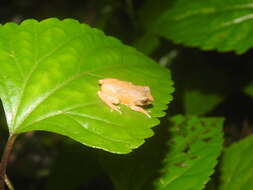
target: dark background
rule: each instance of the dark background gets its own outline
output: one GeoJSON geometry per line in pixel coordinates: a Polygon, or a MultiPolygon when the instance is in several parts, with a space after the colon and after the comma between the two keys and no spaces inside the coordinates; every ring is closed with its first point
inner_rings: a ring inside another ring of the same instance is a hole
{"type": "MultiPolygon", "coordinates": [[[[243,89],[252,79],[251,73],[252,69],[252,51],[250,50],[242,55],[237,55],[232,52],[220,53],[213,51],[206,52],[193,48],[189,48],[174,44],[166,39],[159,38],[159,43],[149,55],[151,57],[159,62],[165,57],[172,52],[176,52],[175,56],[169,56],[171,60],[167,66],[172,70],[172,74],[175,85],[174,102],[169,106],[168,115],[180,114],[186,114],[184,108],[183,95],[187,90],[198,89],[204,94],[220,94],[224,97],[223,101],[211,109],[205,116],[221,116],[226,118],[224,130],[225,134],[225,146],[252,133],[252,111],[253,99],[244,93],[243,89]]],[[[16,189],[37,190],[51,188],[56,184],[55,189],[61,189],[57,183],[59,182],[71,184],[75,184],[75,189],[112,189],[111,181],[101,168],[94,158],[94,151],[59,135],[42,132],[31,132],[20,136],[17,141],[8,167],[8,174],[12,181],[16,189]],[[65,168],[60,175],[56,172],[57,168],[65,168]],[[83,180],[77,180],[78,176],[83,176],[83,180]]],[[[33,18],[39,20],[51,17],[56,17],[60,19],[69,18],[73,18],[90,25],[101,29],[107,34],[118,38],[128,45],[134,46],[141,51],[145,51],[136,42],[149,32],[149,23],[170,4],[165,2],[166,6],[158,6],[154,4],[152,12],[145,12],[151,1],[147,0],[76,0],[69,1],[55,0],[0,0],[0,23],[13,22],[20,23],[23,19],[33,18]],[[147,17],[143,17],[146,13],[147,17]]],[[[0,142],[2,150],[8,136],[8,133],[3,111],[2,109],[1,116],[0,142]]],[[[164,1],[159,0],[160,3],[164,1]]]]}

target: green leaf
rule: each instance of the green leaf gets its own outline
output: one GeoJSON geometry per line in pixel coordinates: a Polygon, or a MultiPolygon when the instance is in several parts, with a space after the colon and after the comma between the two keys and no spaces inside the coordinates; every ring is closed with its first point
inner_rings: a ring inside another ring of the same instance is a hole
{"type": "Polygon", "coordinates": [[[139,23],[142,27],[143,28],[150,32],[153,30],[154,24],[159,16],[170,7],[174,0],[173,1],[155,0],[157,1],[149,0],[145,0],[142,4],[142,5],[138,12],[137,12],[139,23]]]}
{"type": "Polygon", "coordinates": [[[185,113],[191,115],[201,115],[207,113],[212,110],[215,106],[222,102],[223,98],[224,97],[218,94],[206,94],[200,91],[196,90],[187,90],[184,94],[184,103],[185,113]]]}
{"type": "Polygon", "coordinates": [[[219,118],[210,118],[184,117],[180,115],[172,118],[170,126],[162,126],[158,128],[155,136],[151,139],[142,147],[132,153],[125,155],[111,155],[104,153],[105,155],[101,162],[109,174],[117,190],[128,190],[126,189],[137,190],[149,189],[156,190],[198,190],[202,189],[209,179],[209,176],[213,173],[217,160],[222,148],[222,127],[223,119],[219,118]]]}
{"type": "Polygon", "coordinates": [[[172,7],[168,9],[158,20],[156,29],[159,34],[178,43],[181,43],[190,46],[199,47],[205,50],[210,50],[215,49],[221,51],[235,51],[241,54],[253,46],[253,39],[251,36],[253,29],[252,25],[253,23],[253,9],[252,1],[246,0],[232,0],[228,1],[212,0],[196,0],[192,1],[184,0],[176,0],[172,7]]]}
{"type": "Polygon", "coordinates": [[[149,55],[155,51],[153,50],[155,50],[159,47],[160,43],[159,38],[156,36],[152,34],[147,33],[145,34],[140,38],[133,43],[134,47],[136,47],[136,49],[142,52],[147,55],[149,55]]]}
{"type": "Polygon", "coordinates": [[[253,157],[251,153],[252,152],[253,142],[253,135],[250,136],[234,144],[225,150],[221,163],[221,185],[219,189],[222,190],[240,190],[238,189],[247,190],[251,190],[253,185],[253,169],[252,171],[253,163],[253,157]]]}
{"type": "Polygon", "coordinates": [[[88,146],[102,149],[116,153],[127,153],[144,143],[144,139],[154,135],[150,128],[159,123],[157,118],[165,115],[166,104],[172,99],[170,94],[173,90],[169,72],[145,56],[134,49],[124,45],[117,39],[105,36],[101,31],[91,28],[72,19],[66,19],[62,21],[53,18],[38,22],[34,20],[27,20],[18,25],[14,23],[8,23],[0,27],[0,96],[2,100],[10,133],[16,134],[34,130],[40,130],[58,133],[67,136],[88,146]],[[122,115],[115,111],[111,112],[109,107],[102,102],[97,94],[99,90],[98,80],[109,77],[132,82],[138,85],[145,85],[150,86],[154,101],[148,109],[152,117],[148,119],[146,115],[130,110],[127,106],[122,106],[122,115]]]}
{"type": "Polygon", "coordinates": [[[244,88],[244,92],[250,96],[253,97],[253,82],[251,82],[244,88]]]}

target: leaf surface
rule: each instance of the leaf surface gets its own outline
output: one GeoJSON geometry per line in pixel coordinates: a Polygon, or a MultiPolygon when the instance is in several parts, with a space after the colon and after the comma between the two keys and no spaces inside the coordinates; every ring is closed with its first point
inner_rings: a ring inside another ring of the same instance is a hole
{"type": "Polygon", "coordinates": [[[159,123],[158,117],[165,115],[166,104],[172,99],[170,95],[173,90],[169,72],[145,56],[134,49],[124,45],[117,39],[105,36],[101,31],[91,28],[72,19],[59,20],[52,18],[40,22],[30,19],[23,22],[19,25],[12,23],[8,23],[0,27],[0,96],[2,100],[10,133],[15,134],[35,130],[40,130],[58,133],[74,139],[86,145],[117,153],[127,153],[144,143],[144,139],[154,135],[150,128],[159,123]],[[154,101],[149,109],[152,119],[141,113],[132,111],[127,106],[121,106],[122,116],[117,112],[111,112],[109,107],[102,102],[97,94],[99,90],[98,80],[105,78],[115,78],[132,82],[138,85],[145,85],[150,86],[154,101]]]}
{"type": "Polygon", "coordinates": [[[246,94],[252,97],[253,97],[253,81],[252,81],[243,89],[246,94]]]}
{"type": "Polygon", "coordinates": [[[160,126],[157,130],[154,138],[150,139],[144,146],[127,155],[111,155],[104,153],[105,157],[98,157],[102,158],[101,162],[109,174],[117,190],[125,190],[129,189],[134,190],[146,190],[150,189],[155,190],[198,190],[203,189],[204,185],[208,182],[210,176],[213,172],[217,162],[217,158],[221,152],[223,139],[222,138],[222,127],[223,119],[219,118],[208,118],[186,117],[180,115],[172,117],[170,126],[160,126]]]}
{"type": "Polygon", "coordinates": [[[253,169],[252,171],[253,163],[253,158],[251,153],[253,145],[253,135],[250,136],[232,145],[228,148],[225,151],[221,161],[221,185],[219,189],[220,190],[236,190],[240,189],[247,190],[251,190],[253,185],[253,169]]]}
{"type": "Polygon", "coordinates": [[[250,0],[230,0],[226,1],[214,0],[204,0],[206,1],[198,0],[191,1],[185,0],[178,0],[158,19],[157,32],[161,35],[178,43],[190,46],[199,47],[205,50],[210,50],[215,49],[221,51],[235,51],[238,53],[242,53],[252,47],[253,43],[252,33],[253,29],[252,25],[253,23],[253,2],[250,0]]]}
{"type": "Polygon", "coordinates": [[[189,115],[202,115],[209,112],[210,111],[223,100],[223,97],[221,95],[217,94],[206,94],[196,90],[187,90],[184,95],[184,103],[185,113],[189,115]]]}

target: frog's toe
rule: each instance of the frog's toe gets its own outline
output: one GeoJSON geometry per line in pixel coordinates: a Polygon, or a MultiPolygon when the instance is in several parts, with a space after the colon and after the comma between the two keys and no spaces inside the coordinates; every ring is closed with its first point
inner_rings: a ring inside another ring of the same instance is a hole
{"type": "Polygon", "coordinates": [[[148,117],[151,118],[151,116],[149,115],[148,111],[147,111],[141,107],[133,105],[130,107],[130,108],[135,111],[143,113],[148,117]]]}
{"type": "Polygon", "coordinates": [[[122,109],[118,106],[116,106],[116,111],[120,113],[121,114],[122,114],[121,110],[119,109],[122,109]]]}
{"type": "Polygon", "coordinates": [[[119,106],[113,106],[113,109],[112,107],[111,112],[114,111],[116,111],[120,113],[121,115],[122,113],[119,106]]]}

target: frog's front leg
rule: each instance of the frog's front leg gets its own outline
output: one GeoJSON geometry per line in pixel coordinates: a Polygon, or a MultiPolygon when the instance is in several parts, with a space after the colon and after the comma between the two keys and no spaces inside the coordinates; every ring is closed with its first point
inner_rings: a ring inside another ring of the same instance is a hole
{"type": "Polygon", "coordinates": [[[130,105],[130,108],[135,111],[143,113],[149,117],[150,119],[151,117],[147,111],[141,107],[133,105],[130,105]]]}
{"type": "Polygon", "coordinates": [[[120,111],[120,107],[113,104],[118,104],[120,103],[119,99],[115,98],[116,97],[109,96],[105,94],[104,94],[100,91],[98,91],[98,95],[104,103],[108,105],[111,109],[116,111],[120,113],[121,114],[122,112],[120,111]]]}

